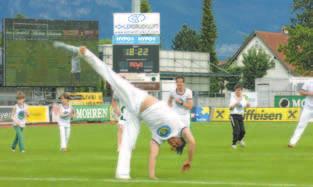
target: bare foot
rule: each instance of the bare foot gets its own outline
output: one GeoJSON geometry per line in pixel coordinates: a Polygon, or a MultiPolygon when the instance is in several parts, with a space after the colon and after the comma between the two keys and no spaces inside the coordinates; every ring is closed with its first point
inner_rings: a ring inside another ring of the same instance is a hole
{"type": "Polygon", "coordinates": [[[149,178],[152,180],[157,180],[159,179],[155,176],[150,176],[149,178]]]}
{"type": "Polygon", "coordinates": [[[79,50],[80,52],[80,54],[84,55],[86,51],[86,47],[84,46],[80,46],[79,50]]]}

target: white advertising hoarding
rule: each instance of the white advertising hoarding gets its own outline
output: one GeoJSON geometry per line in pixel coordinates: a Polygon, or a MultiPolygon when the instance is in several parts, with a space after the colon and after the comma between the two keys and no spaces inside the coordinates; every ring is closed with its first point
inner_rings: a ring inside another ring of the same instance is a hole
{"type": "Polygon", "coordinates": [[[159,35],[160,33],[160,14],[158,13],[114,13],[113,16],[114,31],[114,35],[137,35],[144,34],[155,35],[159,35]]]}

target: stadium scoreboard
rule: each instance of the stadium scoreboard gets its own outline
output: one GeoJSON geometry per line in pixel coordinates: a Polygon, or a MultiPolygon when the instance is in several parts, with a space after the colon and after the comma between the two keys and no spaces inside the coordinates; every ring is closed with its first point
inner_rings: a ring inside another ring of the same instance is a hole
{"type": "Polygon", "coordinates": [[[159,36],[148,36],[145,35],[141,36],[112,36],[113,50],[113,70],[121,75],[131,82],[136,86],[142,89],[150,91],[158,91],[160,88],[160,71],[159,58],[160,48],[160,40],[159,36]]]}
{"type": "Polygon", "coordinates": [[[159,73],[159,46],[157,45],[114,45],[113,48],[114,59],[113,68],[115,72],[120,73],[159,73]]]}
{"type": "Polygon", "coordinates": [[[5,86],[91,86],[95,86],[99,84],[100,77],[95,73],[90,66],[81,59],[75,58],[75,54],[72,54],[63,50],[54,48],[53,41],[62,41],[69,44],[76,45],[85,45],[96,54],[98,53],[98,21],[60,20],[28,19],[3,19],[4,60],[3,67],[3,78],[5,86]]]}

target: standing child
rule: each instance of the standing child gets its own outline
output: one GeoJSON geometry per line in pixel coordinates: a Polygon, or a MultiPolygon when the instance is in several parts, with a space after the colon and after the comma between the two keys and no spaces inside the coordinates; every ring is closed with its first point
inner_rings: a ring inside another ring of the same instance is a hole
{"type": "Polygon", "coordinates": [[[19,145],[19,149],[21,153],[25,152],[23,130],[26,124],[26,118],[28,115],[28,107],[26,103],[25,105],[25,96],[23,92],[19,91],[17,94],[16,98],[17,100],[17,104],[13,107],[12,114],[13,126],[16,133],[15,139],[14,140],[11,146],[12,151],[15,152],[17,144],[19,145]]]}
{"type": "Polygon", "coordinates": [[[60,133],[60,147],[61,151],[66,152],[68,147],[69,137],[70,139],[71,127],[71,118],[75,116],[75,111],[71,105],[70,106],[69,101],[70,97],[68,93],[64,93],[60,96],[61,104],[60,103],[57,110],[59,115],[58,122],[60,133]]]}
{"type": "Polygon", "coordinates": [[[231,98],[229,107],[230,109],[230,116],[233,133],[232,148],[236,149],[237,147],[237,143],[239,143],[243,148],[245,145],[243,139],[245,135],[244,120],[244,111],[245,107],[249,107],[250,105],[247,99],[243,96],[242,92],[243,88],[240,84],[238,84],[234,87],[235,91],[234,97],[231,98]]]}

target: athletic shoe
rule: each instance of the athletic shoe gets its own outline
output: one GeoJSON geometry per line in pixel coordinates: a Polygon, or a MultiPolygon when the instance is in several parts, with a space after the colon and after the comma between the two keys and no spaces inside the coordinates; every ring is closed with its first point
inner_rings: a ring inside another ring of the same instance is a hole
{"type": "Polygon", "coordinates": [[[239,140],[239,144],[241,147],[245,147],[246,145],[244,141],[242,139],[240,142],[239,140]]]}
{"type": "Polygon", "coordinates": [[[115,178],[119,180],[129,180],[132,178],[128,175],[116,175],[115,178]]]}
{"type": "Polygon", "coordinates": [[[237,145],[233,145],[231,146],[233,149],[237,149],[237,145]]]}
{"type": "Polygon", "coordinates": [[[294,148],[296,146],[292,144],[288,144],[289,149],[290,148],[294,148]]]}
{"type": "Polygon", "coordinates": [[[25,153],[25,150],[22,150],[21,153],[25,153]]]}
{"type": "Polygon", "coordinates": [[[62,153],[63,152],[67,152],[67,148],[61,148],[62,153]]]}
{"type": "Polygon", "coordinates": [[[16,152],[16,150],[12,148],[11,149],[12,152],[16,152]]]}

